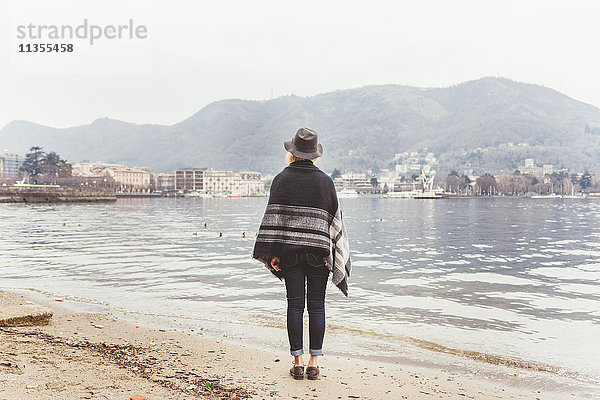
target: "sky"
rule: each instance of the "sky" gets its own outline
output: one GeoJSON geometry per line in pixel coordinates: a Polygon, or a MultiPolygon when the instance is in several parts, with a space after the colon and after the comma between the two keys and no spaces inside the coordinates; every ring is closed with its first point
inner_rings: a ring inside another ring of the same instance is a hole
{"type": "Polygon", "coordinates": [[[24,120],[60,128],[91,123],[95,119],[105,117],[138,123],[173,124],[185,119],[213,101],[232,98],[263,100],[286,95],[310,96],[330,91],[379,84],[397,84],[424,87],[444,87],[487,76],[497,76],[550,87],[581,101],[600,107],[600,84],[598,74],[600,59],[599,1],[506,0],[332,1],[327,0],[295,2],[275,1],[121,0],[12,0],[0,2],[0,128],[13,120],[24,120]],[[144,25],[146,32],[145,38],[99,39],[91,46],[88,38],[18,38],[17,26],[63,25],[78,26],[85,20],[101,29],[122,24],[144,25]],[[19,46],[33,43],[74,44],[73,53],[19,53],[19,46]]]}

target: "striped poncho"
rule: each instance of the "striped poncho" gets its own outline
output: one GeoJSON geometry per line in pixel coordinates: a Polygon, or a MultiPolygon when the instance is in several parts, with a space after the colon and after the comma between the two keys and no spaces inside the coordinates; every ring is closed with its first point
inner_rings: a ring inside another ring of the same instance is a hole
{"type": "Polygon", "coordinates": [[[292,163],[273,179],[268,204],[259,231],[254,248],[253,257],[263,262],[268,269],[281,279],[282,274],[271,267],[270,262],[273,257],[281,258],[288,254],[303,252],[309,252],[323,258],[325,264],[331,271],[332,282],[347,296],[347,282],[351,269],[348,241],[333,181],[309,160],[302,160],[292,163]]]}

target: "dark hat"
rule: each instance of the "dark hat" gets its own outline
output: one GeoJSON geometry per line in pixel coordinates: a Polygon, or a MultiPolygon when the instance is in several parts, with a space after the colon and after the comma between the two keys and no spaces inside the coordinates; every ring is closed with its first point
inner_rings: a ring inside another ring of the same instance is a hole
{"type": "Polygon", "coordinates": [[[313,159],[322,156],[323,150],[322,145],[318,141],[318,136],[316,132],[307,128],[299,128],[292,140],[284,142],[284,148],[298,158],[307,159],[313,159]]]}

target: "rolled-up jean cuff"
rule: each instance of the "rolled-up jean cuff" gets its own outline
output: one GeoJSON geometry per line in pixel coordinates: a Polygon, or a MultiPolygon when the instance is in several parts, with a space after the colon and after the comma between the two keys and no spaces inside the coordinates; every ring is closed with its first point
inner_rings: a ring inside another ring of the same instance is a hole
{"type": "Polygon", "coordinates": [[[291,350],[291,355],[294,356],[299,356],[303,354],[303,349],[298,349],[300,350],[291,350]]]}
{"type": "Polygon", "coordinates": [[[309,351],[310,355],[320,356],[324,354],[323,353],[322,349],[310,349],[309,351]]]}

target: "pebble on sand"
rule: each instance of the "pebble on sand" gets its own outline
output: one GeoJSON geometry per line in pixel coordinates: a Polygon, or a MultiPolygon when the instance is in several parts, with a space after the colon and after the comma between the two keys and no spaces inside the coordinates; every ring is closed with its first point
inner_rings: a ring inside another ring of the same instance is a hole
{"type": "Polygon", "coordinates": [[[130,397],[130,400],[145,400],[146,398],[145,396],[141,395],[134,395],[130,397]]]}

